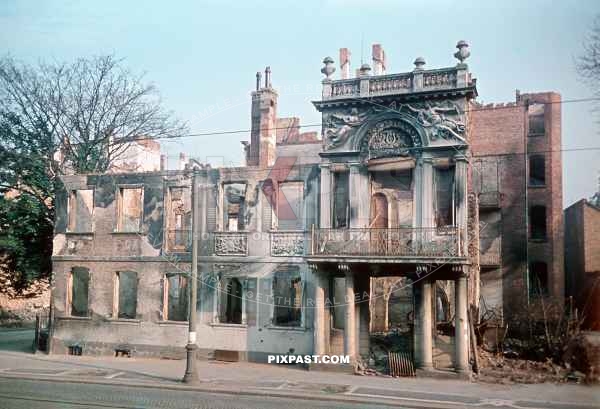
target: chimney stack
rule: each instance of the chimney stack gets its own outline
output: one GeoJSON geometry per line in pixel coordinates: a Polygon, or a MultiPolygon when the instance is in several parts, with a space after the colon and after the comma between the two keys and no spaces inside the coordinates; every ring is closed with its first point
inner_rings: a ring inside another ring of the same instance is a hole
{"type": "Polygon", "coordinates": [[[185,153],[181,152],[179,156],[179,169],[181,170],[185,170],[185,167],[187,162],[187,158],[185,153]]]}
{"type": "Polygon", "coordinates": [[[167,155],[165,154],[161,154],[160,157],[160,170],[163,171],[167,170],[167,155]]]}
{"type": "Polygon", "coordinates": [[[256,74],[256,91],[258,91],[261,87],[262,74],[259,70],[256,74]]]}
{"type": "Polygon", "coordinates": [[[386,72],[386,58],[385,53],[381,44],[373,44],[372,47],[373,72],[373,75],[384,75],[386,72]]]}
{"type": "Polygon", "coordinates": [[[270,66],[267,66],[265,70],[265,88],[271,89],[271,71],[270,66]]]}
{"type": "Polygon", "coordinates": [[[340,63],[341,79],[349,79],[350,77],[350,60],[351,54],[348,48],[340,48],[340,63]]]}

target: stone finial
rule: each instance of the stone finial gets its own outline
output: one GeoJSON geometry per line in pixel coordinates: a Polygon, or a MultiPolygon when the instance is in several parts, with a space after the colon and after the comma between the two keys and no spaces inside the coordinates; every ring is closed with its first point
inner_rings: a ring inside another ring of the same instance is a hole
{"type": "Polygon", "coordinates": [[[330,57],[325,57],[323,61],[324,66],[322,67],[321,72],[322,73],[327,77],[324,79],[328,81],[331,80],[331,76],[336,70],[335,66],[334,65],[334,60],[330,57]]]}
{"type": "Polygon", "coordinates": [[[417,57],[413,63],[415,66],[415,71],[419,71],[423,70],[426,63],[425,59],[422,57],[417,57]]]}
{"type": "Polygon", "coordinates": [[[368,64],[364,63],[365,64],[362,64],[359,70],[359,75],[362,76],[369,76],[370,74],[371,68],[368,64]]]}
{"type": "Polygon", "coordinates": [[[470,56],[469,45],[466,41],[462,40],[461,40],[457,43],[456,47],[458,50],[454,55],[454,57],[458,59],[460,62],[460,64],[463,64],[466,59],[470,56]]]}

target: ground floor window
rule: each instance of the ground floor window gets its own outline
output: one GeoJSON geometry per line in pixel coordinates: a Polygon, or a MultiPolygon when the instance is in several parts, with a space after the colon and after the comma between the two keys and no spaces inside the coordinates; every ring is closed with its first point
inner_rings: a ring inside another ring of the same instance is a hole
{"type": "Polygon", "coordinates": [[[218,318],[220,323],[239,324],[243,324],[243,298],[244,294],[243,289],[243,282],[238,278],[233,277],[229,278],[221,278],[220,281],[219,292],[217,295],[219,302],[218,307],[218,318]]]}
{"type": "Polygon", "coordinates": [[[189,303],[189,280],[187,274],[177,273],[172,274],[167,274],[164,281],[164,290],[163,294],[164,302],[164,309],[163,314],[165,320],[176,321],[188,321],[189,303]]]}
{"type": "Polygon", "coordinates": [[[88,301],[90,276],[89,269],[82,267],[73,267],[69,275],[68,281],[67,302],[67,308],[68,312],[71,316],[86,317],[88,316],[88,301]]]}
{"type": "Polygon", "coordinates": [[[281,271],[275,273],[273,279],[273,296],[274,310],[273,323],[278,326],[299,327],[302,325],[302,310],[303,288],[303,282],[299,271],[281,271]]]}
{"type": "Polygon", "coordinates": [[[137,293],[138,281],[136,272],[128,271],[116,272],[115,283],[115,291],[114,316],[121,319],[135,319],[137,310],[137,293]]]}

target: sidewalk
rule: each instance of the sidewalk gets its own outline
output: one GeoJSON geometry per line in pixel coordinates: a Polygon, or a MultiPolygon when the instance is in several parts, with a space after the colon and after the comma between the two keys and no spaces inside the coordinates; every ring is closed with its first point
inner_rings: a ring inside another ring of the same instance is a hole
{"type": "MultiPolygon", "coordinates": [[[[318,399],[382,401],[388,403],[401,403],[411,402],[416,405],[423,403],[430,407],[464,407],[468,406],[511,407],[589,408],[600,406],[600,388],[568,384],[494,385],[462,381],[421,378],[388,378],[313,371],[309,371],[293,366],[246,363],[226,363],[214,361],[198,361],[197,366],[201,382],[193,389],[206,391],[255,394],[270,396],[299,396],[318,399]]],[[[101,358],[31,354],[20,352],[0,351],[0,377],[15,377],[55,381],[69,381],[91,383],[129,384],[148,387],[178,388],[190,388],[180,382],[185,369],[185,361],[131,358],[101,358]]]]}

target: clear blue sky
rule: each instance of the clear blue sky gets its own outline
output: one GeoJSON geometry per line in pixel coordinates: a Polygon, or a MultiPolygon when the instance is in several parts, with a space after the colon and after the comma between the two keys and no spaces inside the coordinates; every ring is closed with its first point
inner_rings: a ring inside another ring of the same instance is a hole
{"type": "MultiPolygon", "coordinates": [[[[20,59],[32,62],[40,58],[62,60],[109,53],[125,58],[126,65],[135,72],[142,73],[161,90],[165,106],[190,123],[192,132],[219,130],[248,129],[250,125],[250,91],[254,88],[255,72],[268,65],[272,66],[274,86],[280,90],[279,116],[300,116],[304,124],[319,123],[321,118],[309,102],[319,97],[321,59],[330,54],[337,62],[339,47],[351,48],[354,68],[360,63],[362,35],[365,60],[370,60],[370,43],[382,43],[388,56],[389,72],[411,71],[413,58],[423,55],[429,68],[448,66],[456,63],[452,56],[457,40],[466,39],[471,45],[470,69],[478,79],[479,100],[485,102],[514,101],[515,88],[525,92],[556,90],[566,99],[589,97],[591,93],[576,76],[573,59],[581,52],[584,35],[600,9],[599,1],[431,1],[423,2],[392,0],[256,1],[54,1],[3,0],[0,4],[0,41],[3,50],[20,59]],[[208,118],[205,113],[218,104],[221,110],[208,118]]],[[[563,152],[565,206],[595,191],[600,164],[600,151],[563,152]]],[[[238,163],[241,157],[240,140],[249,138],[244,134],[190,138],[162,144],[172,156],[183,150],[193,156],[218,162],[238,163]]],[[[563,148],[600,146],[598,123],[591,103],[563,104],[563,148]]]]}

